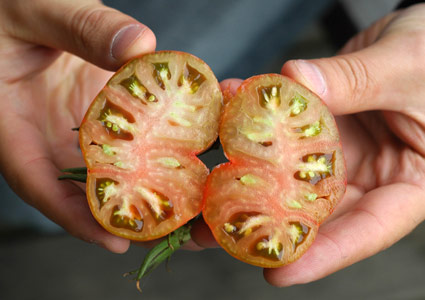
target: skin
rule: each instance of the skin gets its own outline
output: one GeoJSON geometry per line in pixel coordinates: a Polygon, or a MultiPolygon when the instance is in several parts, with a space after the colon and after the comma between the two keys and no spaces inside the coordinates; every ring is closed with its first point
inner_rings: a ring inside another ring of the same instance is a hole
{"type": "Polygon", "coordinates": [[[112,235],[105,231],[92,217],[88,207],[83,186],[78,186],[71,182],[57,180],[60,170],[68,166],[84,166],[78,144],[78,134],[69,129],[79,126],[83,116],[93,98],[113,73],[105,70],[115,70],[129,59],[137,55],[155,50],[156,43],[155,36],[149,28],[128,16],[102,5],[98,1],[77,0],[68,0],[8,1],[0,1],[0,67],[2,71],[0,77],[0,110],[2,114],[0,121],[2,128],[0,135],[0,166],[2,174],[15,192],[23,199],[73,235],[86,241],[98,244],[113,252],[122,253],[129,249],[129,241],[112,235]],[[133,39],[125,40],[117,38],[121,30],[132,26],[143,30],[138,34],[133,35],[133,39]]]}
{"type": "MultiPolygon", "coordinates": [[[[311,248],[297,261],[281,268],[264,270],[265,279],[271,284],[279,287],[312,282],[384,250],[412,231],[425,217],[425,100],[425,59],[423,55],[425,48],[425,5],[415,5],[403,11],[389,15],[355,37],[343,48],[338,56],[307,61],[301,60],[288,61],[282,68],[282,74],[291,77],[312,90],[322,98],[336,117],[347,165],[348,179],[347,192],[334,212],[323,224],[311,248]]],[[[216,245],[204,224],[199,223],[192,233],[193,238],[201,245],[208,247],[216,245]]],[[[222,88],[234,93],[242,81],[235,79],[230,79],[222,82],[222,88]]]]}
{"type": "MultiPolygon", "coordinates": [[[[337,117],[347,163],[348,177],[347,193],[332,216],[322,225],[315,242],[306,254],[293,264],[277,269],[264,270],[265,279],[275,286],[286,286],[314,281],[385,249],[407,234],[425,219],[424,183],[425,175],[425,103],[423,99],[425,92],[425,5],[417,5],[386,17],[348,43],[339,56],[308,61],[289,61],[282,67],[282,74],[292,77],[318,94],[337,117]]],[[[14,1],[2,0],[0,6],[0,69],[4,70],[0,76],[0,123],[0,167],[2,174],[19,196],[76,237],[98,244],[113,252],[122,253],[128,249],[129,241],[109,234],[96,223],[88,208],[83,187],[70,182],[56,181],[61,168],[83,165],[76,134],[69,129],[78,126],[90,102],[112,74],[107,70],[115,70],[129,58],[155,50],[155,36],[145,25],[94,0],[62,0],[14,1]],[[123,28],[137,29],[126,39],[120,39],[123,28]]],[[[200,220],[191,232],[198,247],[216,246],[206,225],[200,220]]],[[[231,79],[223,82],[222,87],[228,92],[235,92],[241,80],[231,79]]]]}

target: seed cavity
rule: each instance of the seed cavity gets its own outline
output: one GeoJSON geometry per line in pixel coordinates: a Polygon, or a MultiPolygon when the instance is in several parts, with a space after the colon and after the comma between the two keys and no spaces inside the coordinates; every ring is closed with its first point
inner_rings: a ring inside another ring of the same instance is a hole
{"type": "Polygon", "coordinates": [[[232,233],[236,232],[237,228],[237,227],[229,223],[225,223],[224,226],[224,230],[228,233],[232,233]]]}
{"type": "Polygon", "coordinates": [[[110,219],[110,224],[115,227],[128,229],[133,231],[138,232],[142,231],[144,223],[140,210],[134,205],[129,205],[129,199],[124,197],[121,207],[117,205],[114,207],[110,219]]]}
{"type": "Polygon", "coordinates": [[[292,222],[288,224],[290,225],[288,231],[289,237],[292,243],[294,251],[295,251],[298,246],[304,241],[310,230],[310,228],[302,223],[300,222],[292,222]]]}
{"type": "Polygon", "coordinates": [[[313,202],[317,199],[318,195],[315,193],[309,193],[305,195],[305,199],[308,201],[313,202]]]}
{"type": "Polygon", "coordinates": [[[183,168],[183,167],[177,159],[173,157],[160,157],[162,158],[158,158],[157,161],[158,162],[164,166],[168,168],[172,168],[177,169],[183,168]]]}
{"type": "Polygon", "coordinates": [[[118,183],[111,179],[107,178],[99,178],[95,180],[96,192],[96,196],[99,202],[100,208],[101,208],[110,200],[112,196],[116,195],[118,191],[117,188],[118,183]]]}
{"type": "Polygon", "coordinates": [[[142,197],[147,203],[152,213],[157,221],[163,221],[171,216],[172,212],[173,206],[169,198],[162,194],[157,191],[153,190],[143,187],[136,187],[135,191],[136,190],[142,197]]]}
{"type": "Polygon", "coordinates": [[[90,146],[95,146],[100,148],[104,154],[109,155],[107,156],[112,156],[116,155],[118,150],[120,150],[116,147],[113,147],[107,144],[99,144],[94,141],[93,140],[90,144],[90,146]]]}
{"type": "Polygon", "coordinates": [[[134,97],[140,99],[142,104],[146,104],[146,100],[148,102],[157,102],[158,100],[155,95],[154,95],[148,91],[146,87],[143,85],[135,74],[134,74],[129,77],[125,79],[120,82],[120,85],[127,89],[128,92],[134,97]]]}
{"type": "Polygon", "coordinates": [[[257,216],[249,217],[243,224],[241,228],[240,228],[238,232],[239,234],[243,234],[246,236],[252,233],[253,229],[265,223],[270,221],[272,219],[268,216],[264,215],[259,215],[257,216]]]}
{"type": "Polygon", "coordinates": [[[301,95],[297,94],[291,100],[289,104],[290,112],[290,117],[293,117],[298,115],[306,110],[307,106],[307,100],[303,97],[301,95]]]}
{"type": "Polygon", "coordinates": [[[313,137],[316,136],[320,133],[322,129],[322,125],[320,121],[317,121],[309,125],[307,125],[302,127],[294,128],[294,132],[301,133],[302,133],[301,139],[309,137],[313,137]]]}
{"type": "Polygon", "coordinates": [[[161,62],[159,63],[153,63],[154,66],[153,75],[157,83],[161,89],[165,90],[166,86],[166,84],[171,78],[171,74],[168,66],[168,62],[161,62]]]}
{"type": "Polygon", "coordinates": [[[255,255],[259,255],[272,260],[281,260],[283,257],[284,252],[283,249],[283,245],[279,240],[279,239],[276,234],[275,235],[270,238],[271,237],[263,237],[256,241],[255,246],[255,255]]]}
{"type": "Polygon", "coordinates": [[[188,90],[190,94],[193,94],[197,92],[199,88],[206,79],[206,77],[201,73],[197,70],[188,64],[186,64],[184,68],[183,74],[180,77],[178,83],[177,83],[179,87],[184,87],[188,90]]]}
{"type": "Polygon", "coordinates": [[[226,233],[230,235],[236,240],[245,237],[249,235],[253,232],[260,228],[260,226],[272,220],[270,216],[265,215],[254,212],[247,212],[245,213],[240,213],[232,217],[229,222],[228,222],[223,225],[223,229],[226,233]]]}
{"type": "Polygon", "coordinates": [[[268,109],[274,111],[279,107],[281,103],[280,92],[281,85],[274,85],[266,87],[262,86],[261,86],[257,88],[257,92],[260,106],[266,109],[268,109]]]}
{"type": "Polygon", "coordinates": [[[110,156],[114,156],[116,154],[115,149],[115,147],[113,147],[107,144],[103,144],[102,147],[103,152],[107,155],[110,156]]]}
{"type": "Polygon", "coordinates": [[[116,105],[107,100],[104,105],[104,106],[100,112],[100,115],[98,119],[106,130],[109,135],[116,138],[127,140],[133,140],[133,134],[137,132],[136,127],[131,124],[135,122],[134,117],[130,113],[126,112],[122,109],[116,105]]]}
{"type": "Polygon", "coordinates": [[[312,184],[317,184],[321,180],[333,175],[333,165],[334,157],[333,153],[331,154],[316,153],[314,154],[310,154],[303,157],[301,162],[298,166],[299,171],[296,172],[294,176],[296,179],[306,181],[312,184]]]}

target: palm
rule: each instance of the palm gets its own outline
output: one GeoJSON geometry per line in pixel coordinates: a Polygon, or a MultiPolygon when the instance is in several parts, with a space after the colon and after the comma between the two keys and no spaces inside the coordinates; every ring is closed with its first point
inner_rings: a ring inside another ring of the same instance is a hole
{"type": "MultiPolygon", "coordinates": [[[[84,166],[84,163],[78,147],[78,134],[71,129],[79,126],[89,105],[95,96],[111,75],[111,73],[100,69],[73,56],[64,54],[50,67],[43,72],[36,78],[27,83],[29,90],[33,89],[31,99],[26,99],[24,94],[21,99],[27,103],[31,103],[33,112],[41,112],[38,114],[31,113],[31,116],[26,116],[33,121],[26,124],[30,127],[37,128],[44,137],[43,141],[50,150],[49,156],[58,168],[84,166]]],[[[39,141],[33,136],[33,144],[39,141]]],[[[17,87],[20,91],[26,87],[17,87]]],[[[28,139],[32,138],[28,135],[28,139]]]]}
{"type": "Polygon", "coordinates": [[[393,189],[394,185],[401,184],[412,185],[408,188],[417,188],[413,179],[417,180],[414,167],[421,158],[421,156],[413,151],[410,147],[402,142],[389,128],[382,113],[378,112],[367,112],[349,116],[338,117],[337,122],[341,132],[342,142],[347,164],[348,182],[347,192],[343,201],[331,219],[335,219],[338,216],[350,210],[351,206],[355,205],[359,205],[365,210],[370,210],[368,203],[358,203],[366,194],[370,202],[378,196],[385,198],[396,196],[393,189]],[[384,195],[388,189],[391,189],[391,195],[384,195]],[[371,200],[368,193],[373,191],[373,196],[371,200]],[[376,189],[379,189],[379,194],[375,195],[376,189]]]}
{"type": "MultiPolygon", "coordinates": [[[[425,159],[401,141],[388,129],[387,124],[380,112],[368,112],[350,116],[338,117],[337,122],[341,133],[343,149],[347,163],[348,182],[346,194],[332,215],[321,227],[315,242],[306,254],[298,261],[282,269],[281,277],[293,277],[294,282],[313,280],[324,276],[384,249],[395,242],[416,226],[420,222],[421,206],[419,202],[423,194],[423,184],[425,177],[425,159]]],[[[275,270],[266,270],[266,277],[273,278],[275,270]]]]}
{"type": "Polygon", "coordinates": [[[425,207],[423,203],[423,192],[425,188],[425,152],[423,144],[425,133],[425,121],[423,97],[425,90],[423,83],[425,76],[422,56],[413,50],[423,45],[425,5],[404,11],[395,18],[391,16],[382,20],[350,42],[341,52],[342,56],[328,59],[336,65],[351,63],[351,69],[364,75],[364,82],[354,82],[354,94],[334,95],[332,100],[327,99],[332,112],[338,115],[337,120],[347,165],[348,181],[347,192],[334,212],[321,227],[313,245],[300,260],[283,268],[265,271],[266,278],[274,283],[288,285],[316,280],[360,260],[368,257],[390,246],[418,225],[425,218],[425,207]],[[372,94],[361,94],[362,89],[365,85],[372,94]],[[385,73],[383,63],[387,65],[394,73],[385,73]],[[401,53],[405,53],[407,48],[410,55],[398,56],[398,60],[393,58],[401,53]],[[349,62],[345,55],[354,52],[349,62]]]}
{"type": "Polygon", "coordinates": [[[1,134],[3,144],[1,148],[1,161],[2,171],[11,186],[20,196],[73,234],[85,239],[85,230],[93,241],[107,235],[93,219],[86,204],[84,191],[70,182],[61,182],[57,180],[61,168],[84,166],[78,143],[78,134],[70,129],[79,125],[90,102],[105,83],[111,73],[89,64],[69,54],[62,54],[56,61],[57,52],[49,50],[50,58],[44,54],[38,58],[37,47],[33,53],[27,45],[18,45],[14,49],[17,53],[24,52],[18,61],[1,60],[0,65],[12,68],[11,77],[4,78],[0,84],[4,85],[2,99],[0,105],[4,129],[1,134]],[[33,59],[41,61],[39,65],[33,63],[33,59]],[[77,218],[79,225],[74,224],[77,218]],[[47,61],[48,66],[43,68],[47,61]]]}

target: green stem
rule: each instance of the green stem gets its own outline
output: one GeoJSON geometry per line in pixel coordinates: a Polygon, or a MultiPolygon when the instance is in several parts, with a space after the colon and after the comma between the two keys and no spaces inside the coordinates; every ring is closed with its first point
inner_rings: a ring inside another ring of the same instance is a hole
{"type": "Polygon", "coordinates": [[[86,183],[87,179],[87,175],[85,174],[65,174],[58,177],[58,180],[72,180],[86,183]]]}
{"type": "Polygon", "coordinates": [[[138,270],[132,271],[126,274],[132,275],[137,273],[135,278],[137,287],[140,292],[140,280],[152,271],[157,267],[165,260],[169,259],[173,253],[183,246],[186,242],[190,240],[191,236],[190,234],[191,226],[190,224],[186,224],[168,235],[168,237],[162,241],[149,251],[138,270]]]}
{"type": "Polygon", "coordinates": [[[61,171],[65,173],[78,174],[87,174],[87,168],[85,167],[77,167],[75,168],[70,168],[62,169],[61,171]]]}
{"type": "Polygon", "coordinates": [[[72,180],[82,182],[86,182],[87,180],[87,168],[85,167],[79,167],[75,168],[68,168],[61,170],[62,172],[67,173],[71,173],[69,174],[64,174],[58,177],[58,180],[72,180]]]}

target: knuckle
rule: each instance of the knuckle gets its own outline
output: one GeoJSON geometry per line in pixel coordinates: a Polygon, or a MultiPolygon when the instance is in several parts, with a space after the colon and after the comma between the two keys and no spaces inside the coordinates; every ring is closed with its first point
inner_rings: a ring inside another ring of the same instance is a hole
{"type": "Polygon", "coordinates": [[[353,52],[361,49],[367,46],[367,37],[365,31],[363,31],[350,38],[348,41],[338,53],[341,54],[345,54],[353,52]]]}
{"type": "Polygon", "coordinates": [[[367,66],[364,61],[355,55],[351,54],[348,56],[341,56],[338,62],[339,67],[342,71],[345,77],[346,85],[348,89],[347,97],[349,96],[348,100],[357,106],[361,102],[366,101],[374,97],[374,87],[376,86],[376,82],[371,75],[367,66]]]}
{"type": "Polygon", "coordinates": [[[100,5],[94,4],[96,5],[91,4],[91,5],[82,6],[73,12],[70,18],[70,29],[74,36],[75,41],[80,47],[92,49],[93,48],[92,43],[97,40],[98,31],[102,24],[107,24],[108,12],[111,10],[108,8],[100,5]]]}
{"type": "Polygon", "coordinates": [[[424,73],[425,67],[425,56],[423,55],[425,52],[425,30],[422,30],[417,32],[413,33],[407,37],[410,40],[405,43],[406,46],[410,48],[405,51],[411,55],[407,56],[411,59],[410,63],[414,66],[414,70],[424,73]]]}

